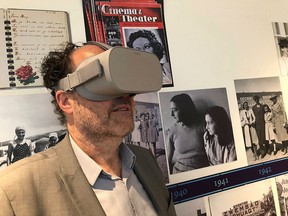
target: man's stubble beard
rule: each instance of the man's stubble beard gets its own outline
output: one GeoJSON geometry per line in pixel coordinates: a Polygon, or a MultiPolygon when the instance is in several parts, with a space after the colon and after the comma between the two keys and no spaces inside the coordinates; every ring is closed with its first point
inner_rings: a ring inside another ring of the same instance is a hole
{"type": "Polygon", "coordinates": [[[131,111],[131,113],[129,117],[125,122],[114,119],[111,118],[111,113],[110,113],[105,117],[100,117],[95,114],[91,113],[88,114],[88,113],[81,111],[79,113],[81,112],[80,117],[78,115],[78,119],[75,122],[75,126],[80,133],[88,140],[92,140],[99,141],[109,138],[115,138],[124,139],[128,134],[132,132],[134,128],[133,111],[131,111]]]}

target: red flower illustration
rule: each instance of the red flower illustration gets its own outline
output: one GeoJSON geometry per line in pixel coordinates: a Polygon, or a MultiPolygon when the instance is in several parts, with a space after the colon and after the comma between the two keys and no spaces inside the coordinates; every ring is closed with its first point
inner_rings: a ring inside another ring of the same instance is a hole
{"type": "Polygon", "coordinates": [[[34,83],[36,78],[37,80],[39,77],[40,76],[36,76],[36,72],[33,73],[33,69],[31,65],[29,65],[29,62],[26,66],[22,66],[20,67],[16,70],[16,74],[17,78],[20,82],[21,83],[25,85],[27,85],[31,83],[34,83]]]}

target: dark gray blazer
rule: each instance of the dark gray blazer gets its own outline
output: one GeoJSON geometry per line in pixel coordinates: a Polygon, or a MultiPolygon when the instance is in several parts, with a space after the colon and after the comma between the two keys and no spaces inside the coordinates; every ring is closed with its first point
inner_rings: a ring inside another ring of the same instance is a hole
{"type": "MultiPolygon", "coordinates": [[[[75,216],[73,215],[90,216],[95,215],[100,216],[104,216],[105,214],[95,194],[85,176],[72,149],[68,136],[66,136],[58,145],[43,152],[38,153],[28,158],[22,160],[8,167],[3,171],[0,172],[0,216],[10,216],[14,215],[21,216],[43,216],[47,215],[60,216],[75,216]]],[[[147,150],[137,146],[129,145],[129,147],[137,157],[134,169],[134,171],[154,205],[156,210],[160,216],[172,216],[176,215],[174,207],[169,193],[163,182],[163,177],[161,172],[151,153],[147,150]]]]}

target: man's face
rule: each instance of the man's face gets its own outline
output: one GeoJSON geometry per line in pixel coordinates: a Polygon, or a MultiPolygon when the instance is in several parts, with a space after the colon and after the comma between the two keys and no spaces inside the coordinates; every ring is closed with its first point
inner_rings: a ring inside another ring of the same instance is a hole
{"type": "Polygon", "coordinates": [[[122,97],[107,101],[93,101],[83,98],[79,95],[77,95],[73,110],[75,126],[79,132],[86,135],[87,137],[100,139],[98,138],[116,137],[123,138],[127,135],[133,131],[134,127],[134,109],[135,103],[133,98],[128,96],[126,97],[122,97]]]}
{"type": "MultiPolygon", "coordinates": [[[[114,137],[124,138],[128,134],[133,131],[134,127],[134,119],[133,121],[135,103],[133,97],[127,96],[105,101],[94,101],[86,99],[82,97],[75,91],[71,96],[73,101],[73,118],[66,122],[71,125],[82,134],[85,138],[93,140],[101,138],[114,137]]],[[[98,54],[99,54],[105,51],[97,46],[93,45],[87,45],[77,49],[71,56],[73,64],[75,68],[85,59],[98,54]]]]}

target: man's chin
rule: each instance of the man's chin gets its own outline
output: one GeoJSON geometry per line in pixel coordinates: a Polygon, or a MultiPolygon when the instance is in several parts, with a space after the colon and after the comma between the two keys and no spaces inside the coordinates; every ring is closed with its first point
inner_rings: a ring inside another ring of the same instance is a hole
{"type": "Polygon", "coordinates": [[[127,131],[124,136],[125,137],[133,132],[134,128],[134,123],[132,127],[131,125],[131,127],[127,129],[127,131]]]}
{"type": "Polygon", "coordinates": [[[125,122],[121,124],[120,125],[120,126],[115,127],[112,133],[119,137],[120,138],[124,138],[128,135],[133,132],[134,128],[134,122],[132,123],[125,122]]]}

